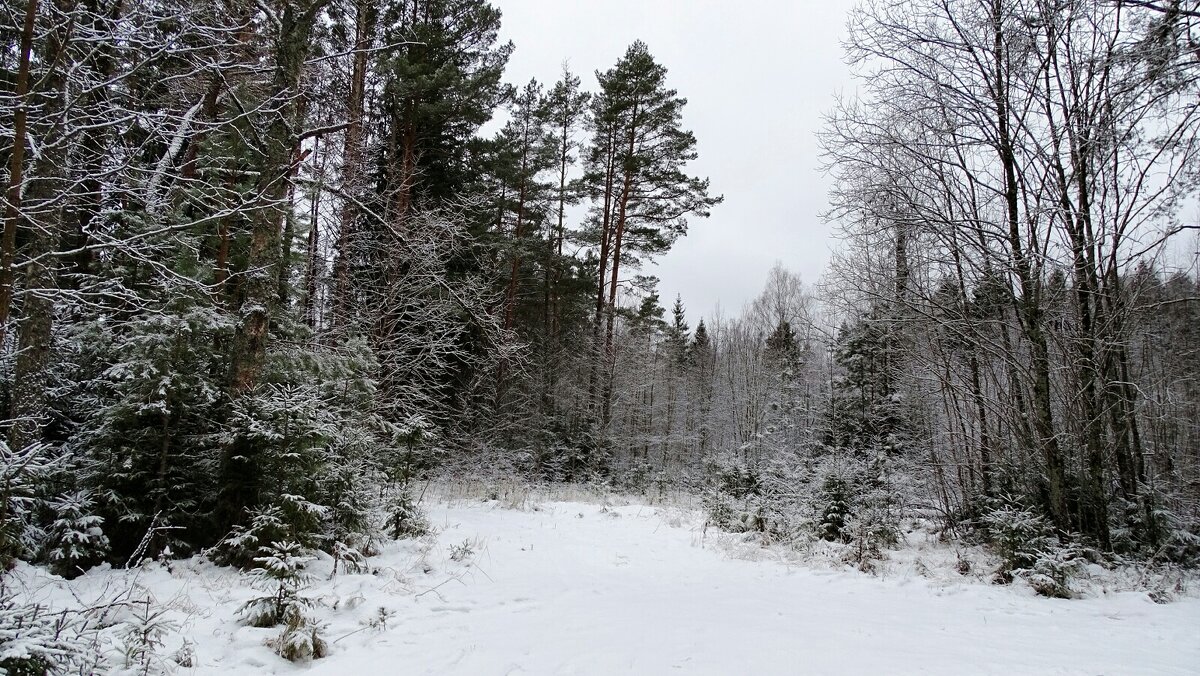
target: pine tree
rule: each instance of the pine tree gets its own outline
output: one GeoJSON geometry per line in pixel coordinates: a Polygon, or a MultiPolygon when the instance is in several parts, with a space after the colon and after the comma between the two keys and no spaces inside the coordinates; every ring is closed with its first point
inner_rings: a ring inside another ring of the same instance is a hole
{"type": "Polygon", "coordinates": [[[498,177],[502,185],[499,226],[509,238],[504,257],[508,259],[508,278],[505,293],[504,330],[513,330],[519,297],[524,276],[522,265],[530,260],[538,261],[540,252],[546,248],[537,239],[547,221],[551,186],[544,179],[544,173],[552,167],[554,159],[545,126],[539,114],[542,103],[541,85],[532,79],[515,97],[511,119],[496,141],[510,150],[514,162],[498,177]]]}
{"type": "Polygon", "coordinates": [[[498,268],[494,240],[486,241],[486,228],[496,223],[494,184],[486,180],[492,145],[475,134],[512,92],[500,79],[513,45],[498,42],[500,12],[483,0],[399,0],[380,4],[378,42],[395,47],[374,52],[377,87],[365,114],[369,164],[355,175],[369,175],[371,188],[345,237],[340,236],[335,278],[344,279],[345,293],[338,294],[347,334],[367,338],[379,362],[379,405],[398,421],[421,413],[446,426],[474,420],[462,413],[486,374],[490,376],[503,351],[512,351],[500,317],[493,316],[498,268]]]}
{"type": "Polygon", "coordinates": [[[381,9],[382,43],[398,47],[381,52],[377,68],[384,83],[377,113],[381,124],[379,180],[384,211],[390,219],[407,219],[415,207],[436,208],[458,197],[469,180],[466,149],[478,128],[491,118],[495,107],[508,93],[500,78],[513,48],[511,43],[497,43],[501,12],[485,0],[391,0],[381,9]]]}
{"type": "MultiPolygon", "coordinates": [[[[689,217],[705,217],[723,198],[709,196],[709,180],[692,177],[683,172],[688,162],[696,158],[694,134],[681,128],[684,99],[666,85],[666,69],[651,57],[647,46],[639,41],[632,44],[614,67],[598,75],[600,90],[593,100],[591,125],[592,143],[587,156],[585,179],[594,204],[595,243],[599,251],[599,271],[594,320],[595,359],[613,360],[613,336],[618,285],[622,266],[636,269],[642,257],[658,255],[668,250],[677,238],[685,234],[689,217]]],[[[599,404],[602,419],[607,421],[611,392],[597,387],[596,372],[599,364],[593,367],[593,409],[599,404]]]]}
{"type": "Polygon", "coordinates": [[[571,170],[578,158],[575,153],[582,146],[576,136],[587,121],[590,94],[580,90],[581,80],[564,67],[562,77],[546,94],[542,100],[540,114],[546,126],[556,165],[551,170],[557,180],[552,188],[555,192],[552,218],[547,221],[544,311],[545,315],[543,331],[554,339],[547,344],[557,344],[563,321],[563,275],[569,272],[571,261],[565,256],[563,247],[567,237],[566,209],[581,199],[580,188],[577,181],[569,178],[571,170]]]}

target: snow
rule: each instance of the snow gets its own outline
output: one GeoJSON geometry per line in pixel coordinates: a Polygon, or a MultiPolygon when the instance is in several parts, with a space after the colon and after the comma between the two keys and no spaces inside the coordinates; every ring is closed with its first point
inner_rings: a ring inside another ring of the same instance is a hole
{"type": "Polygon", "coordinates": [[[514,510],[494,501],[441,500],[425,505],[438,534],[420,540],[390,543],[371,562],[375,574],[329,576],[331,561],[322,558],[310,567],[316,581],[303,593],[316,599],[332,654],[303,666],[286,663],[264,644],[280,630],[239,626],[235,610],[255,593],[238,573],[195,560],[151,565],[135,572],[100,570],[68,583],[28,567],[17,569],[30,597],[61,605],[110,598],[152,598],[169,606],[181,632],[166,642],[168,655],[188,637],[197,665],[177,673],[216,674],[472,674],[930,674],[1194,674],[1200,667],[1200,598],[1159,605],[1137,592],[1112,593],[1080,600],[1044,599],[1022,588],[986,585],[973,578],[935,580],[907,573],[876,577],[854,571],[795,565],[769,552],[749,561],[734,537],[704,530],[698,513],[672,507],[554,502],[514,510]]]}

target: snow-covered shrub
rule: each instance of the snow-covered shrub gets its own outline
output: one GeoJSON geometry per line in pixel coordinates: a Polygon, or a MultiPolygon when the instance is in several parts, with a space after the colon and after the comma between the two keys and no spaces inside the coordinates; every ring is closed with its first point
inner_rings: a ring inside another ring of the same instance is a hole
{"type": "Polygon", "coordinates": [[[449,549],[449,556],[452,561],[459,562],[464,562],[471,558],[475,552],[475,543],[468,539],[457,545],[451,545],[449,549]]]}
{"type": "MultiPolygon", "coordinates": [[[[256,512],[274,507],[286,525],[280,536],[329,550],[362,549],[367,494],[377,483],[381,439],[388,439],[387,426],[376,418],[374,378],[378,365],[366,341],[355,338],[331,348],[317,344],[306,326],[284,313],[272,322],[272,342],[255,389],[230,397],[230,349],[238,322],[200,289],[166,283],[148,290],[142,311],[118,323],[106,314],[73,325],[63,351],[71,365],[69,376],[81,382],[60,407],[70,427],[65,452],[82,464],[70,481],[92,490],[116,559],[124,561],[131,553],[154,557],[167,550],[181,556],[214,544],[240,524],[242,536],[256,512]]],[[[258,553],[253,547],[223,561],[250,566],[258,553]]]]}
{"type": "Polygon", "coordinates": [[[579,482],[599,482],[602,478],[611,474],[614,461],[613,449],[609,440],[600,430],[599,421],[589,418],[573,422],[568,429],[568,434],[563,439],[563,458],[564,480],[579,482]]]}
{"type": "Polygon", "coordinates": [[[712,458],[705,465],[706,486],[703,498],[710,523],[722,529],[734,532],[762,532],[767,530],[766,508],[762,498],[762,476],[759,469],[732,456],[712,458]]]}
{"type": "Polygon", "coordinates": [[[109,542],[101,527],[105,520],[95,512],[95,503],[87,491],[75,491],[51,500],[49,505],[54,517],[47,533],[46,557],[53,572],[69,579],[78,576],[89,567],[101,561],[108,550],[109,542]]]}
{"type": "Polygon", "coordinates": [[[246,524],[236,526],[229,536],[210,551],[213,560],[221,564],[249,568],[257,566],[263,556],[267,556],[275,543],[283,541],[297,542],[308,548],[314,548],[316,530],[325,512],[323,507],[308,502],[301,495],[283,494],[278,503],[251,509],[246,524]]]}
{"type": "Polygon", "coordinates": [[[1049,549],[1058,542],[1052,524],[1044,517],[1029,509],[1008,501],[987,512],[982,519],[992,547],[1000,557],[1002,563],[999,575],[1006,581],[1011,579],[1012,571],[1031,568],[1038,558],[1038,553],[1049,549]]]}
{"type": "Polygon", "coordinates": [[[179,649],[172,654],[171,659],[176,665],[185,668],[192,668],[196,666],[196,658],[194,645],[189,639],[184,638],[182,644],[179,649]]]}
{"type": "Polygon", "coordinates": [[[854,455],[824,457],[814,471],[815,490],[811,492],[812,527],[817,538],[848,545],[843,553],[843,559],[865,571],[873,570],[873,561],[882,558],[885,549],[895,546],[899,541],[900,504],[904,490],[902,483],[891,478],[900,466],[899,461],[882,452],[869,461],[854,455]]]}
{"type": "Polygon", "coordinates": [[[620,478],[620,486],[633,492],[645,492],[651,488],[660,473],[651,462],[643,460],[635,460],[630,462],[620,478]]]}
{"type": "Polygon", "coordinates": [[[611,464],[611,458],[604,452],[595,429],[595,422],[562,416],[550,419],[535,437],[531,459],[532,471],[537,478],[553,482],[584,481],[593,475],[606,473],[611,464]]]}
{"type": "Polygon", "coordinates": [[[369,485],[375,473],[369,464],[370,444],[362,438],[369,433],[365,421],[340,405],[339,395],[328,393],[322,379],[321,359],[314,365],[310,354],[289,352],[271,355],[269,372],[260,387],[235,401],[227,434],[237,468],[245,470],[245,477],[260,477],[258,485],[243,486],[231,475],[230,492],[245,491],[237,496],[255,510],[275,506],[288,531],[287,537],[307,547],[316,547],[327,532],[332,514],[329,501],[341,502],[340,525],[349,530],[359,522],[364,509],[361,496],[348,483],[349,474],[357,471],[359,481],[369,485]]]}
{"type": "Polygon", "coordinates": [[[382,464],[387,487],[387,496],[384,508],[384,530],[393,540],[421,536],[430,532],[430,527],[418,503],[421,498],[413,498],[412,487],[415,478],[430,470],[436,453],[428,450],[435,437],[434,427],[424,417],[412,416],[403,423],[394,427],[382,464]]]}
{"type": "Polygon", "coordinates": [[[1124,500],[1117,496],[1113,501],[1116,510],[1121,517],[1111,530],[1112,546],[1114,551],[1154,562],[1193,566],[1200,563],[1200,523],[1189,523],[1168,505],[1181,503],[1176,497],[1146,488],[1142,494],[1133,499],[1124,500]]]}
{"type": "Polygon", "coordinates": [[[708,523],[722,529],[730,529],[737,519],[737,513],[731,499],[715,490],[709,490],[703,496],[703,505],[708,518],[708,523]]]}
{"type": "Polygon", "coordinates": [[[35,552],[46,536],[38,531],[34,513],[41,501],[37,497],[39,483],[56,467],[56,459],[51,457],[45,444],[32,444],[14,452],[4,439],[0,437],[0,571],[7,570],[17,558],[35,552]]]}
{"type": "Polygon", "coordinates": [[[1073,542],[1064,545],[1052,546],[1037,553],[1032,565],[1028,568],[1013,570],[1012,575],[1027,582],[1039,595],[1055,598],[1072,598],[1074,594],[1069,582],[1080,573],[1086,560],[1083,549],[1073,542]]]}
{"type": "Polygon", "coordinates": [[[332,549],[330,553],[334,560],[334,573],[336,575],[338,564],[340,564],[344,572],[354,574],[363,572],[367,567],[365,554],[357,548],[351,545],[338,541],[333,544],[332,549]]]}
{"type": "Polygon", "coordinates": [[[388,420],[384,427],[386,432],[381,435],[387,441],[379,447],[380,456],[379,463],[388,481],[393,484],[401,484],[410,482],[419,477],[429,475],[437,466],[449,464],[450,456],[446,449],[438,445],[439,436],[437,427],[424,416],[413,414],[398,422],[388,420]]]}
{"type": "Polygon", "coordinates": [[[279,637],[269,643],[281,657],[293,662],[300,662],[323,658],[328,654],[328,644],[321,635],[321,626],[308,617],[296,615],[284,622],[285,626],[279,637]]]}
{"type": "Polygon", "coordinates": [[[0,672],[9,676],[43,676],[47,674],[74,673],[98,673],[104,671],[105,661],[98,649],[97,630],[83,621],[79,615],[65,612],[53,612],[39,605],[26,605],[18,603],[7,590],[0,588],[0,672]]]}
{"type": "Polygon", "coordinates": [[[1200,529],[1196,526],[1188,526],[1180,521],[1174,521],[1174,514],[1170,514],[1166,519],[1168,524],[1167,535],[1159,550],[1152,555],[1151,560],[1161,560],[1186,566],[1196,566],[1200,561],[1200,529]]]}
{"type": "Polygon", "coordinates": [[[333,441],[327,452],[326,471],[320,480],[318,499],[329,507],[325,519],[326,532],[322,547],[334,557],[336,570],[339,562],[347,572],[356,572],[362,569],[365,555],[371,552],[371,541],[376,525],[371,518],[378,501],[379,487],[385,481],[377,464],[371,459],[373,440],[368,434],[360,432],[333,441]]]}
{"type": "Polygon", "coordinates": [[[1062,543],[1049,520],[1037,513],[1008,499],[1001,502],[982,518],[990,543],[1001,559],[1001,566],[997,573],[997,581],[1009,582],[1015,579],[1025,580],[1037,593],[1048,597],[1067,598],[1073,596],[1069,582],[1080,570],[1085,560],[1083,549],[1073,542],[1062,543]]]}
{"type": "Polygon", "coordinates": [[[737,532],[758,532],[775,541],[796,542],[814,537],[854,547],[846,552],[847,559],[857,564],[880,557],[882,550],[897,543],[901,498],[892,492],[903,489],[889,477],[897,469],[898,461],[882,454],[869,461],[853,456],[825,454],[818,448],[802,452],[777,452],[768,460],[754,466],[736,460],[710,461],[706,467],[706,479],[703,496],[710,523],[726,530],[737,532]]]}
{"type": "Polygon", "coordinates": [[[430,532],[430,526],[418,504],[414,499],[408,486],[405,485],[394,489],[387,509],[386,528],[389,535],[394,539],[419,537],[430,532]]]}
{"type": "Polygon", "coordinates": [[[272,543],[264,548],[264,555],[255,558],[260,567],[250,573],[256,577],[256,585],[271,592],[269,595],[255,598],[245,603],[239,612],[247,623],[256,627],[283,626],[281,634],[270,642],[279,655],[291,661],[302,661],[323,657],[327,651],[327,646],[320,634],[320,626],[310,614],[314,601],[299,594],[310,579],[303,567],[314,557],[304,554],[303,546],[293,541],[272,543]]]}
{"type": "Polygon", "coordinates": [[[231,501],[246,504],[253,509],[276,508],[278,518],[283,520],[288,537],[309,548],[316,547],[324,529],[322,521],[327,508],[315,501],[319,490],[318,481],[324,467],[326,442],[335,432],[335,425],[327,414],[316,385],[267,383],[235,401],[230,422],[231,467],[227,468],[227,474],[239,473],[225,480],[231,501]],[[243,485],[245,481],[255,479],[255,485],[243,485]]]}
{"type": "Polygon", "coordinates": [[[397,613],[393,610],[388,609],[384,606],[378,606],[375,614],[361,622],[364,627],[375,631],[381,633],[387,629],[388,624],[397,613]]]}
{"type": "Polygon", "coordinates": [[[874,569],[874,560],[882,558],[885,549],[896,545],[899,540],[899,529],[898,516],[893,505],[893,497],[886,489],[874,489],[859,498],[854,512],[844,515],[840,534],[849,545],[846,557],[847,561],[853,563],[866,573],[874,569]]]}
{"type": "Polygon", "coordinates": [[[315,558],[304,553],[304,548],[294,541],[272,542],[262,547],[263,555],[254,559],[260,565],[249,573],[254,577],[256,587],[271,591],[270,595],[257,597],[245,603],[239,612],[250,626],[261,627],[278,626],[296,613],[303,614],[312,603],[310,599],[299,596],[298,592],[310,581],[303,567],[315,558]]]}
{"type": "Polygon", "coordinates": [[[234,536],[227,539],[220,562],[252,567],[260,552],[241,546],[291,540],[308,549],[320,549],[359,560],[371,535],[369,513],[374,507],[379,488],[386,483],[387,467],[395,453],[383,440],[395,435],[399,426],[387,424],[371,411],[375,384],[368,375],[374,364],[366,345],[354,341],[343,349],[321,352],[283,345],[270,352],[266,369],[259,387],[235,400],[227,427],[227,461],[222,480],[224,509],[243,508],[241,513],[233,514],[234,536]],[[260,537],[254,532],[268,526],[274,531],[260,537]],[[269,514],[274,523],[252,523],[269,514]]]}
{"type": "Polygon", "coordinates": [[[229,535],[207,553],[217,564],[247,567],[262,553],[264,547],[275,541],[286,539],[286,528],[281,511],[277,506],[252,509],[246,524],[238,524],[229,535]]]}
{"type": "Polygon", "coordinates": [[[782,451],[761,465],[758,472],[758,494],[754,499],[765,528],[763,532],[773,540],[794,543],[812,538],[812,517],[810,511],[811,496],[813,492],[813,474],[809,460],[805,455],[782,451]]]}

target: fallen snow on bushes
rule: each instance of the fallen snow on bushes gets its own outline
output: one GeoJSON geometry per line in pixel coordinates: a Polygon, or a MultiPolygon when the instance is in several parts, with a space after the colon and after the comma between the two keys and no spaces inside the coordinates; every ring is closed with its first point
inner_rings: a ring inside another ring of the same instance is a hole
{"type": "MultiPolygon", "coordinates": [[[[390,543],[370,561],[371,573],[331,575],[328,558],[309,564],[314,580],[302,594],[313,599],[331,655],[302,666],[284,662],[265,644],[280,631],[240,626],[235,611],[255,593],[240,574],[196,560],[147,565],[135,571],[96,570],[70,583],[25,566],[9,575],[26,598],[61,608],[124,600],[164,603],[176,627],[160,651],[167,658],[187,643],[194,666],[175,670],[187,674],[565,674],[1188,674],[1200,666],[1200,599],[1186,598],[1160,606],[1142,592],[1097,593],[1091,598],[1065,601],[1036,597],[1027,588],[994,586],[950,572],[922,576],[922,548],[909,550],[872,576],[836,566],[811,566],[812,555],[795,557],[705,529],[695,511],[640,505],[610,506],[580,502],[549,502],[512,510],[495,501],[441,500],[425,505],[436,534],[419,540],[390,543]]],[[[117,623],[128,610],[115,609],[108,620],[117,623]]]]}

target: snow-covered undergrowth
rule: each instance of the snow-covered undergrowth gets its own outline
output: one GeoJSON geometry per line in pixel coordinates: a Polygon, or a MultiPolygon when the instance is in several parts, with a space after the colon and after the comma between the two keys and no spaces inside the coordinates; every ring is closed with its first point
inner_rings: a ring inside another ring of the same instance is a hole
{"type": "Polygon", "coordinates": [[[245,574],[197,559],[149,563],[133,570],[97,569],[69,582],[23,564],[5,577],[20,601],[63,611],[104,607],[96,642],[116,669],[129,673],[262,674],[518,674],[807,673],[1184,674],[1200,663],[1200,602],[1182,586],[1173,603],[1159,604],[1116,573],[1095,570],[1077,600],[1042,599],[1026,587],[989,585],[987,571],[996,564],[984,551],[948,546],[920,527],[905,532],[906,546],[888,553],[870,576],[848,567],[836,547],[825,543],[791,549],[705,527],[703,512],[690,500],[668,495],[651,500],[607,495],[579,487],[532,488],[519,483],[458,483],[429,487],[424,503],[434,535],[386,544],[362,574],[332,573],[333,560],[322,556],[307,564],[308,582],[296,592],[310,605],[328,656],[298,665],[281,660],[271,646],[281,630],[248,626],[237,611],[262,593],[245,574]]]}

